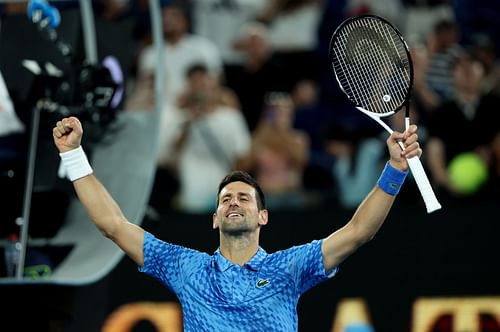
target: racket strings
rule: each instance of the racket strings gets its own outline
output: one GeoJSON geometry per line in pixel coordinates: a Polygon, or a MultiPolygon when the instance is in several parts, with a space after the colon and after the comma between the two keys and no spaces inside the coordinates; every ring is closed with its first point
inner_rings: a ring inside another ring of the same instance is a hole
{"type": "MultiPolygon", "coordinates": [[[[337,59],[341,59],[345,61],[338,61],[334,67],[337,73],[341,70],[342,74],[338,76],[341,85],[344,89],[347,95],[354,99],[355,103],[365,109],[373,111],[373,108],[369,106],[372,104],[370,96],[371,95],[366,93],[375,87],[370,82],[376,81],[369,64],[365,61],[356,60],[356,66],[357,64],[356,72],[353,71],[352,64],[345,63],[346,55],[339,54],[339,50],[345,51],[346,48],[335,47],[334,51],[337,56],[337,59]],[[370,72],[372,77],[367,78],[366,75],[370,75],[370,72]]],[[[339,35],[339,39],[343,45],[347,45],[347,38],[345,33],[339,35]]]]}
{"type": "Polygon", "coordinates": [[[377,45],[368,40],[363,40],[358,43],[358,45],[365,43],[371,47],[361,48],[367,52],[355,52],[356,56],[356,61],[353,63],[362,64],[358,70],[360,74],[366,74],[362,78],[365,83],[363,87],[364,97],[367,102],[366,106],[378,113],[385,113],[384,106],[390,106],[389,112],[394,108],[394,99],[389,100],[385,105],[380,103],[381,99],[379,96],[383,94],[384,86],[380,84],[378,84],[383,82],[380,76],[386,71],[385,64],[380,56],[377,56],[381,51],[377,45]],[[375,65],[366,60],[374,60],[376,61],[375,65]],[[377,84],[373,84],[373,82],[377,82],[377,84]]]}
{"type": "Polygon", "coordinates": [[[374,20],[369,20],[368,23],[369,30],[360,30],[364,26],[358,20],[356,30],[350,29],[351,37],[353,31],[360,31],[364,33],[358,35],[359,40],[354,40],[356,46],[360,49],[356,52],[352,52],[355,56],[354,64],[362,64],[361,68],[358,68],[358,73],[363,74],[369,73],[368,80],[364,80],[372,87],[368,90],[363,90],[371,92],[367,95],[366,92],[364,98],[368,100],[368,105],[370,109],[378,113],[382,113],[394,110],[398,105],[394,102],[397,100],[391,97],[394,93],[388,94],[384,94],[384,90],[387,90],[387,83],[389,86],[389,91],[396,91],[396,95],[400,96],[400,92],[399,86],[392,86],[389,85],[398,81],[388,76],[396,70],[394,65],[395,59],[398,55],[393,53],[393,49],[386,47],[381,47],[381,45],[389,45],[382,39],[383,35],[379,27],[374,20]],[[379,96],[389,96],[390,98],[383,99],[379,96]],[[363,47],[365,43],[367,47],[363,47]],[[395,90],[392,88],[399,88],[395,90]]]}
{"type": "Polygon", "coordinates": [[[409,89],[409,83],[411,79],[410,70],[410,66],[407,55],[405,45],[391,27],[387,25],[382,25],[387,35],[389,35],[393,38],[389,38],[395,50],[398,57],[399,62],[392,62],[393,66],[395,70],[394,72],[399,79],[391,81],[389,82],[394,83],[392,91],[396,91],[400,99],[404,100],[406,97],[402,91],[409,89]]]}
{"type": "MultiPolygon", "coordinates": [[[[377,80],[376,73],[369,62],[363,60],[363,58],[359,57],[358,52],[353,52],[354,59],[350,60],[350,63],[357,65],[357,72],[353,74],[353,70],[349,67],[346,67],[348,73],[347,73],[346,77],[350,78],[351,82],[355,83],[355,89],[350,89],[358,95],[363,106],[367,106],[371,104],[369,98],[366,98],[371,97],[365,93],[376,87],[369,82],[374,82],[377,80]]],[[[365,51],[362,44],[370,44],[366,41],[362,41],[357,45],[362,49],[359,51],[362,51],[370,53],[370,47],[365,51]]],[[[344,35],[345,42],[347,43],[347,39],[344,35]]]]}
{"type": "MultiPolygon", "coordinates": [[[[354,97],[356,103],[366,109],[369,107],[370,103],[365,92],[373,88],[373,86],[369,81],[374,81],[375,77],[371,77],[371,79],[364,79],[367,77],[358,77],[361,75],[354,75],[348,66],[339,62],[335,64],[336,71],[341,70],[343,75],[339,75],[340,82],[342,87],[346,90],[347,95],[354,97]]],[[[374,76],[372,72],[367,63],[358,61],[358,70],[367,73],[372,73],[371,75],[374,76]],[[366,63],[366,67],[364,64],[366,63]]],[[[348,42],[343,34],[339,38],[344,39],[344,43],[348,42]]],[[[336,53],[339,49],[335,49],[336,53]]],[[[341,58],[345,59],[345,55],[341,58]]],[[[345,48],[342,50],[345,51],[345,48]]]]}
{"type": "Polygon", "coordinates": [[[397,32],[388,24],[382,21],[371,18],[364,18],[352,21],[341,28],[336,35],[336,39],[332,45],[332,63],[338,80],[345,93],[358,105],[371,112],[381,114],[391,112],[400,108],[405,101],[410,88],[411,75],[410,70],[410,64],[404,43],[397,32]]]}
{"type": "MultiPolygon", "coordinates": [[[[395,94],[399,97],[401,97],[399,81],[394,79],[389,75],[395,72],[394,59],[394,54],[391,53],[392,49],[383,48],[379,45],[386,45],[379,41],[383,35],[375,21],[369,19],[368,25],[375,33],[364,34],[360,36],[361,40],[355,42],[361,49],[357,52],[353,52],[355,56],[354,64],[363,64],[357,71],[361,75],[369,73],[366,81],[369,89],[365,89],[364,92],[370,92],[363,97],[368,100],[368,104],[369,109],[378,113],[383,113],[392,111],[397,107],[396,100],[393,96],[395,94]],[[391,98],[382,98],[379,96],[388,96],[391,98]],[[362,47],[365,42],[369,47],[362,47]],[[384,90],[389,90],[389,93],[384,94],[384,90]]],[[[361,22],[357,22],[358,29],[362,27],[361,22]]]]}
{"type": "MultiPolygon", "coordinates": [[[[359,57],[355,58],[357,54],[356,49],[348,48],[347,46],[349,42],[349,36],[345,31],[339,35],[341,42],[336,50],[341,50],[343,54],[337,58],[345,60],[342,62],[337,62],[337,67],[341,68],[343,73],[343,81],[348,85],[345,85],[351,93],[347,95],[354,95],[358,102],[363,108],[367,108],[370,104],[366,97],[366,91],[369,91],[373,86],[369,81],[375,81],[375,76],[370,67],[370,64],[359,57]],[[355,74],[346,62],[349,60],[349,64],[356,64],[358,67],[355,74]],[[360,77],[360,73],[371,74],[371,76],[367,81],[366,77],[360,77]],[[349,55],[345,54],[349,51],[349,55]]],[[[355,22],[356,28],[361,26],[355,22]]],[[[370,48],[366,49],[369,53],[370,48]]],[[[350,32],[353,30],[351,27],[350,32]]]]}

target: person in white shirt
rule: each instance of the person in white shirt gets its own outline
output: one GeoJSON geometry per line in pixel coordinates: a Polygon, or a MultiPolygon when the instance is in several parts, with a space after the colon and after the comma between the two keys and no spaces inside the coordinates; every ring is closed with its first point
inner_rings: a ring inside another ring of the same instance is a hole
{"type": "Polygon", "coordinates": [[[210,75],[204,66],[193,66],[188,73],[189,86],[183,96],[181,105],[183,114],[186,120],[177,142],[177,167],[180,185],[179,200],[179,208],[187,212],[196,213],[205,213],[213,209],[216,199],[213,188],[229,171],[233,170],[237,162],[247,154],[251,145],[250,132],[243,116],[231,97],[230,92],[220,86],[216,80],[210,75]]]}
{"type": "MultiPolygon", "coordinates": [[[[184,118],[183,112],[178,106],[179,99],[186,88],[186,80],[188,69],[195,65],[200,64],[206,67],[210,75],[219,80],[223,74],[223,64],[219,51],[213,42],[201,36],[189,33],[189,23],[187,6],[178,1],[171,1],[162,8],[164,43],[164,60],[162,64],[165,75],[165,88],[163,95],[164,99],[161,106],[158,164],[159,171],[166,170],[176,181],[177,175],[171,170],[175,168],[176,158],[173,149],[177,137],[182,129],[184,118]]],[[[126,109],[132,111],[154,110],[154,91],[153,86],[155,71],[158,65],[155,48],[151,45],[144,48],[139,56],[137,82],[128,100],[126,109]]]]}
{"type": "Polygon", "coordinates": [[[23,133],[25,129],[23,123],[19,119],[16,114],[13,104],[8,92],[7,87],[3,78],[3,77],[0,71],[0,137],[7,136],[13,134],[23,133]]]}
{"type": "Polygon", "coordinates": [[[254,20],[257,15],[266,4],[267,0],[192,0],[193,16],[193,31],[198,35],[206,37],[215,43],[220,51],[225,66],[232,66],[243,65],[245,62],[245,54],[233,46],[240,36],[241,27],[245,24],[254,20]]]}
{"type": "MultiPolygon", "coordinates": [[[[172,2],[162,8],[164,39],[165,37],[164,54],[165,60],[163,64],[165,71],[166,86],[165,95],[166,100],[171,104],[176,104],[177,98],[184,88],[186,83],[185,79],[187,71],[192,65],[200,63],[206,66],[211,74],[217,76],[222,76],[222,59],[218,50],[214,43],[205,38],[188,32],[189,26],[187,11],[185,7],[176,2],[172,2]]],[[[138,75],[138,80],[150,80],[154,73],[156,66],[156,54],[153,46],[149,45],[141,53],[139,58],[138,75]]]]}

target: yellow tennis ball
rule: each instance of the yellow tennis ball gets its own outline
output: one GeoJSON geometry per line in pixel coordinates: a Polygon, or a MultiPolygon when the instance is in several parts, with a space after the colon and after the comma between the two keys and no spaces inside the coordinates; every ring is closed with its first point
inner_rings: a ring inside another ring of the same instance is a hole
{"type": "Polygon", "coordinates": [[[476,153],[468,152],[457,155],[453,158],[449,164],[448,169],[450,180],[457,190],[464,194],[472,194],[478,191],[488,178],[488,169],[486,164],[476,153]]]}

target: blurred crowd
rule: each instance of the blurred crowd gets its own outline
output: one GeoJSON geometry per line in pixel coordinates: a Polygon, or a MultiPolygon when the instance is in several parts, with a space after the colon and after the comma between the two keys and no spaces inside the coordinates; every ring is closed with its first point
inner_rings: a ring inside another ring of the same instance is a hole
{"type": "MultiPolygon", "coordinates": [[[[161,0],[165,60],[159,64],[152,43],[148,0],[93,1],[98,20],[115,23],[126,21],[134,23],[129,36],[133,43],[133,52],[119,55],[128,58],[124,112],[146,112],[155,110],[154,80],[157,67],[164,69],[165,87],[159,109],[161,113],[157,171],[150,204],[159,210],[172,208],[191,213],[213,212],[217,184],[226,173],[234,169],[246,170],[256,177],[266,194],[270,209],[291,209],[338,205],[348,209],[354,208],[374,185],[386,159],[385,138],[387,134],[375,122],[356,110],[337,87],[328,57],[330,37],[337,26],[351,15],[372,14],[383,16],[399,28],[409,43],[414,65],[414,85],[411,106],[411,120],[419,126],[419,139],[424,148],[423,163],[438,194],[452,197],[497,195],[500,175],[500,75],[497,51],[500,46],[500,2],[481,0],[430,1],[419,0],[161,0]]],[[[16,115],[0,75],[0,144],[7,144],[7,138],[25,130],[16,115]]],[[[25,10],[22,3],[8,3],[0,7],[2,16],[25,10]]],[[[392,128],[404,131],[403,111],[388,119],[392,128]]],[[[75,6],[74,0],[53,2],[63,10],[75,6]]]]}

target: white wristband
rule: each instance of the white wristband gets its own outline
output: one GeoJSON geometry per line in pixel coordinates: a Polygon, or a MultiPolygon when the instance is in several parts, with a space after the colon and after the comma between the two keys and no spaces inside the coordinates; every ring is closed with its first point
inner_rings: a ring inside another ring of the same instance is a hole
{"type": "Polygon", "coordinates": [[[94,172],[93,171],[83,150],[80,145],[78,148],[59,154],[61,158],[63,166],[66,170],[68,178],[72,181],[74,181],[90,174],[94,172]]]}

